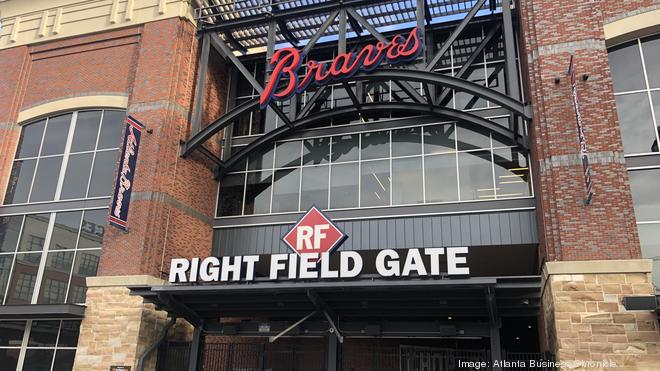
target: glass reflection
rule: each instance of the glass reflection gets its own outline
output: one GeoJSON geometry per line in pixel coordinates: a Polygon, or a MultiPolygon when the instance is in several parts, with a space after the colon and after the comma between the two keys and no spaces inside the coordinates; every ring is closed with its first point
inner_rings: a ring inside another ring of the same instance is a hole
{"type": "Polygon", "coordinates": [[[25,358],[23,367],[22,371],[42,371],[49,370],[51,366],[53,358],[54,350],[50,349],[28,349],[25,354],[25,358]]]}
{"type": "Polygon", "coordinates": [[[0,217],[0,252],[14,252],[16,249],[21,228],[23,216],[9,216],[7,217],[0,217]]]}
{"type": "Polygon", "coordinates": [[[46,233],[50,217],[50,214],[35,214],[26,216],[19,246],[18,251],[40,251],[44,248],[46,233]]]}
{"type": "Polygon", "coordinates": [[[447,154],[443,155],[426,156],[424,163],[425,167],[426,197],[426,202],[447,202],[458,201],[458,176],[456,168],[456,154],[447,154]]]}
{"type": "Polygon", "coordinates": [[[389,157],[390,151],[390,135],[389,131],[381,131],[379,132],[370,132],[362,134],[361,139],[361,159],[363,160],[385,158],[389,157]]]}
{"type": "Polygon", "coordinates": [[[64,303],[66,296],[70,272],[74,257],[74,252],[54,252],[48,254],[45,267],[44,274],[39,292],[38,304],[49,304],[64,303]]]}
{"type": "Polygon", "coordinates": [[[443,125],[433,125],[424,127],[424,154],[430,154],[455,152],[456,148],[456,128],[454,124],[447,124],[443,125]]]}
{"type": "Polygon", "coordinates": [[[660,198],[658,195],[658,187],[660,184],[660,169],[651,169],[649,170],[639,170],[629,171],[630,185],[636,218],[638,222],[651,221],[660,221],[660,198]]]}
{"type": "Polygon", "coordinates": [[[42,255],[41,253],[28,253],[26,254],[17,254],[15,263],[5,304],[30,304],[35,286],[37,273],[42,255]]]}
{"type": "Polygon", "coordinates": [[[69,199],[84,198],[86,195],[88,183],[92,165],[93,153],[83,153],[85,154],[72,155],[69,157],[60,199],[69,199]]]}
{"type": "Polygon", "coordinates": [[[63,153],[65,148],[69,129],[72,117],[72,114],[58,116],[49,118],[47,122],[46,129],[40,154],[42,156],[54,155],[63,153]]]}
{"type": "Polygon", "coordinates": [[[359,135],[355,134],[351,135],[338,136],[332,137],[332,154],[331,158],[332,162],[340,162],[355,161],[359,159],[359,135]]]}
{"type": "Polygon", "coordinates": [[[328,188],[329,166],[316,166],[312,167],[304,167],[302,170],[301,201],[300,210],[306,210],[315,205],[322,209],[326,209],[328,206],[328,188]]]}
{"type": "Polygon", "coordinates": [[[283,212],[298,211],[298,190],[300,186],[300,168],[295,169],[277,170],[275,172],[275,179],[272,200],[272,212],[283,212]]]}
{"type": "Polygon", "coordinates": [[[642,153],[653,152],[653,145],[656,140],[656,129],[651,114],[650,104],[646,93],[636,93],[616,96],[616,102],[624,150],[625,154],[642,153]]]}
{"type": "Polygon", "coordinates": [[[95,157],[89,188],[89,192],[88,197],[94,197],[109,196],[112,192],[114,185],[114,174],[115,164],[117,160],[117,151],[103,151],[101,152],[97,152],[95,157]]]}
{"type": "Polygon", "coordinates": [[[49,250],[53,250],[74,249],[76,246],[82,213],[83,212],[63,212],[56,214],[55,222],[49,247],[49,250]]]}
{"type": "Polygon", "coordinates": [[[47,120],[43,120],[23,126],[17,149],[17,154],[16,158],[21,158],[34,157],[38,156],[45,126],[47,120]]]}
{"type": "Polygon", "coordinates": [[[422,164],[422,158],[420,157],[401,158],[392,160],[392,202],[394,205],[415,204],[424,202],[423,195],[422,164]]]}
{"type": "Polygon", "coordinates": [[[62,156],[56,156],[39,159],[30,197],[30,202],[49,201],[54,200],[56,189],[58,183],[60,170],[61,170],[62,156]]]}
{"type": "Polygon", "coordinates": [[[642,255],[644,258],[653,260],[653,273],[654,285],[659,288],[660,286],[660,223],[654,223],[652,224],[638,224],[638,229],[642,251],[642,255]]]}
{"type": "Polygon", "coordinates": [[[393,130],[392,133],[392,157],[402,156],[417,155],[422,153],[421,131],[421,127],[415,127],[413,128],[408,128],[393,130]]]}
{"type": "Polygon", "coordinates": [[[638,43],[638,40],[612,48],[608,49],[608,54],[609,64],[612,72],[612,76],[615,92],[632,91],[644,89],[645,85],[638,43]]]}
{"type": "Polygon", "coordinates": [[[380,160],[376,161],[362,162],[361,165],[360,207],[380,206],[385,206],[390,204],[390,164],[389,160],[380,160]]]}
{"type": "Polygon", "coordinates": [[[77,116],[76,125],[70,152],[77,152],[94,150],[96,146],[97,136],[101,121],[101,111],[88,111],[84,112],[79,112],[77,116]]]}
{"type": "Polygon", "coordinates": [[[276,168],[300,166],[301,158],[301,141],[293,141],[291,142],[277,143],[275,153],[276,154],[275,163],[276,168]]]}
{"type": "Polygon", "coordinates": [[[270,202],[272,179],[272,171],[264,171],[262,172],[256,172],[248,173],[247,178],[244,212],[245,215],[269,213],[270,211],[270,202]]]}
{"type": "Polygon", "coordinates": [[[117,111],[105,110],[103,113],[103,120],[99,136],[97,149],[101,150],[102,149],[118,148],[122,137],[122,132],[124,125],[124,121],[126,117],[126,113],[122,111],[117,111]]]}
{"type": "Polygon", "coordinates": [[[310,139],[303,141],[303,165],[311,165],[324,164],[329,162],[330,152],[330,140],[329,136],[324,138],[320,138],[310,139]]]}
{"type": "Polygon", "coordinates": [[[232,174],[224,177],[220,182],[219,201],[218,214],[224,216],[230,216],[241,215],[242,213],[243,192],[245,184],[245,174],[232,174]]]}
{"type": "Polygon", "coordinates": [[[358,179],[359,169],[357,163],[350,163],[348,164],[339,164],[331,166],[331,185],[330,208],[335,209],[357,207],[358,205],[359,193],[359,186],[358,179]]]}
{"type": "Polygon", "coordinates": [[[72,272],[67,303],[85,303],[86,293],[87,288],[85,283],[86,277],[92,276],[96,276],[98,268],[101,252],[99,249],[89,250],[77,251],[76,254],[72,272]]]}
{"type": "Polygon", "coordinates": [[[491,156],[490,151],[474,151],[476,152],[458,153],[460,188],[460,196],[462,201],[473,200],[483,200],[495,198],[495,190],[493,182],[493,176],[491,164],[491,156]]]}
{"type": "Polygon", "coordinates": [[[27,202],[37,162],[36,158],[31,160],[22,160],[14,161],[13,167],[12,169],[5,199],[5,204],[15,204],[27,202]]]}
{"type": "Polygon", "coordinates": [[[101,246],[104,235],[106,221],[107,211],[105,208],[100,210],[89,210],[84,212],[81,227],[78,245],[78,249],[95,248],[100,248],[101,246]]]}
{"type": "Polygon", "coordinates": [[[526,156],[522,151],[515,149],[495,149],[493,153],[495,165],[496,193],[498,198],[508,198],[529,196],[531,193],[529,177],[529,167],[526,156]]]}

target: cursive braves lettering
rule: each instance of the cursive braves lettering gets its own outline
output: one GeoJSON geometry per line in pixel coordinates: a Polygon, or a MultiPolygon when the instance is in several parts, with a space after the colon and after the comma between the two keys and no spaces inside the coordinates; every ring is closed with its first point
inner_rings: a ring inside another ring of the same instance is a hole
{"type": "Polygon", "coordinates": [[[416,59],[423,50],[419,29],[413,28],[407,36],[395,35],[390,42],[379,42],[374,45],[366,45],[359,52],[341,53],[330,62],[322,63],[309,59],[305,65],[307,73],[300,79],[298,75],[298,71],[302,65],[301,61],[305,58],[297,48],[283,48],[274,53],[269,64],[273,67],[271,76],[260,97],[260,106],[263,110],[272,100],[281,101],[289,99],[295,94],[304,91],[311,83],[319,86],[324,85],[334,80],[350,77],[359,71],[367,72],[373,70],[385,59],[391,64],[398,64],[416,59]]]}
{"type": "Polygon", "coordinates": [[[133,126],[128,125],[126,129],[130,131],[127,140],[126,151],[124,155],[122,168],[120,170],[120,175],[119,188],[115,207],[113,211],[114,216],[121,218],[121,213],[123,202],[124,193],[131,188],[131,181],[127,178],[127,174],[131,171],[129,164],[129,160],[131,156],[135,155],[135,149],[137,140],[135,135],[133,126]]]}

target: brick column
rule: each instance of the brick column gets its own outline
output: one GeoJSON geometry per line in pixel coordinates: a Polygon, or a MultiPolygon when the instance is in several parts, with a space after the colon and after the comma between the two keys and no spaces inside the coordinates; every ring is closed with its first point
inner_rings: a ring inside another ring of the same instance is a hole
{"type": "MultiPolygon", "coordinates": [[[[146,304],[140,296],[129,296],[128,285],[160,285],[164,281],[148,276],[122,276],[120,277],[91,277],[86,280],[88,286],[85,317],[82,322],[74,366],[74,371],[101,370],[109,370],[112,365],[136,367],[138,359],[145,349],[155,342],[159,334],[167,321],[167,312],[157,311],[153,304],[146,304]]],[[[148,359],[145,370],[155,370],[155,353],[148,359]]]]}
{"type": "MultiPolygon", "coordinates": [[[[107,228],[98,276],[110,275],[145,274],[157,276],[168,269],[170,257],[206,256],[211,253],[212,233],[211,224],[215,208],[217,183],[213,178],[213,164],[197,154],[185,159],[179,157],[180,142],[189,136],[190,118],[198,59],[198,45],[194,25],[186,19],[173,18],[144,24],[129,99],[128,112],[152,130],[152,134],[144,133],[139,154],[129,215],[129,232],[125,233],[114,228],[107,228]]],[[[208,87],[215,92],[206,103],[206,123],[224,109],[224,66],[220,64],[208,77],[213,83],[208,87]]]]}
{"type": "Polygon", "coordinates": [[[534,115],[531,130],[532,154],[538,209],[542,259],[549,261],[563,260],[632,259],[641,256],[615,104],[602,22],[603,2],[530,1],[524,0],[520,3],[524,74],[530,77],[527,82],[534,115]],[[589,75],[587,82],[579,78],[578,87],[585,134],[590,157],[594,195],[592,206],[584,206],[585,183],[579,149],[575,112],[572,105],[570,81],[567,74],[571,54],[574,55],[577,76],[589,75]]]}
{"type": "Polygon", "coordinates": [[[641,254],[614,97],[603,28],[603,15],[621,2],[540,1],[520,0],[520,12],[523,76],[528,76],[526,83],[534,114],[530,132],[540,240],[540,261],[544,263],[544,280],[542,331],[547,337],[541,340],[544,349],[556,352],[559,361],[611,360],[620,367],[628,366],[632,369],[652,369],[659,364],[657,344],[660,337],[653,312],[626,312],[621,303],[623,295],[653,295],[650,260],[638,260],[641,254]],[[570,80],[566,73],[573,54],[578,82],[577,86],[591,166],[594,195],[592,205],[584,206],[585,183],[579,148],[575,112],[572,104],[570,80]],[[585,82],[581,75],[589,75],[585,82]]]}
{"type": "Polygon", "coordinates": [[[20,129],[16,122],[27,79],[29,60],[28,47],[23,46],[8,49],[0,50],[0,71],[2,71],[2,77],[0,80],[0,205],[4,200],[5,194],[12,166],[12,162],[18,142],[20,129]]]}
{"type": "Polygon", "coordinates": [[[634,295],[654,295],[651,274],[652,265],[650,260],[605,260],[586,262],[550,262],[545,265],[543,273],[544,284],[543,288],[544,324],[547,331],[546,347],[555,353],[560,361],[564,362],[562,368],[570,369],[588,365],[580,362],[589,361],[608,361],[616,365],[614,369],[649,370],[656,370],[660,362],[660,335],[655,311],[627,311],[622,304],[622,297],[634,295]]]}

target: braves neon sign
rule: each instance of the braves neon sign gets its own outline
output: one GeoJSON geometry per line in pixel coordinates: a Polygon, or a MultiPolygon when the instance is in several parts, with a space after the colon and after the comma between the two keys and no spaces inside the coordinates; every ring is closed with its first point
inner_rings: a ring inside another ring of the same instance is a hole
{"type": "Polygon", "coordinates": [[[340,53],[331,62],[320,63],[311,59],[305,64],[306,72],[302,78],[298,77],[298,72],[302,65],[302,60],[305,56],[297,48],[283,48],[274,53],[269,64],[273,67],[271,76],[260,97],[260,106],[263,110],[272,100],[283,101],[290,99],[293,95],[302,92],[312,83],[318,86],[326,85],[334,80],[349,77],[360,71],[371,71],[380,65],[384,59],[394,65],[414,60],[424,51],[418,28],[413,28],[407,36],[399,35],[394,36],[390,42],[379,42],[374,45],[370,44],[365,46],[359,52],[340,53]]]}

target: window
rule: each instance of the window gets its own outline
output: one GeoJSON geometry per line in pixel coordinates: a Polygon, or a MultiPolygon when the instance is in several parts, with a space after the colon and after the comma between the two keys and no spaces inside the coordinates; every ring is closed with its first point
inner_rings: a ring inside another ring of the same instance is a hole
{"type": "Polygon", "coordinates": [[[224,177],[220,183],[218,202],[218,216],[253,215],[304,211],[313,205],[323,209],[340,209],[395,206],[447,202],[476,201],[528,197],[532,195],[527,152],[519,148],[502,145],[492,134],[474,132],[453,123],[444,123],[343,135],[277,142],[258,153],[251,155],[249,159],[224,177]]]}
{"type": "Polygon", "coordinates": [[[653,153],[657,153],[660,128],[660,64],[657,59],[660,55],[660,36],[638,39],[609,49],[609,63],[611,68],[617,109],[625,155],[629,155],[653,153]]]}
{"type": "Polygon", "coordinates": [[[660,34],[649,37],[637,39],[609,49],[609,58],[625,155],[630,156],[637,155],[645,155],[645,168],[629,168],[628,171],[643,258],[653,259],[654,281],[656,290],[660,289],[660,196],[657,190],[660,183],[660,155],[658,144],[660,129],[660,34]]]}
{"type": "Polygon", "coordinates": [[[42,370],[55,371],[72,370],[77,344],[80,322],[76,320],[31,320],[29,321],[0,321],[0,361],[3,366],[3,370],[42,371],[42,370]],[[21,361],[20,353],[24,351],[24,356],[21,361]]]}
{"type": "Polygon", "coordinates": [[[96,275],[98,267],[106,214],[106,209],[90,210],[19,216],[0,217],[0,239],[3,243],[0,255],[0,304],[40,304],[85,303],[85,277],[96,275]],[[42,236],[50,235],[49,241],[42,236]],[[40,282],[36,281],[41,276],[40,282]]]}
{"type": "Polygon", "coordinates": [[[106,197],[110,195],[113,184],[112,177],[125,113],[121,111],[103,110],[74,112],[51,117],[25,125],[22,130],[4,202],[6,204],[18,204],[79,199],[94,197],[106,197]]]}
{"type": "Polygon", "coordinates": [[[643,258],[653,259],[654,281],[656,288],[660,288],[660,196],[658,193],[658,184],[660,184],[660,168],[655,169],[635,170],[630,170],[629,173],[631,188],[643,258]]]}

